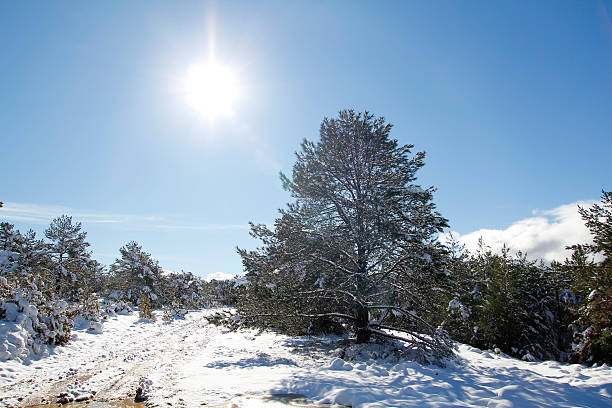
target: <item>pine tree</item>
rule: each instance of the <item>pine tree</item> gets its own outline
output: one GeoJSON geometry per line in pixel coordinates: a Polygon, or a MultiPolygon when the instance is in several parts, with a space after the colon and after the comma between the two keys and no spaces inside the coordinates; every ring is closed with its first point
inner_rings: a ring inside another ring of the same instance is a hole
{"type": "Polygon", "coordinates": [[[45,236],[50,240],[49,247],[49,253],[54,264],[53,271],[56,283],[56,292],[60,297],[73,301],[80,300],[80,293],[95,280],[95,276],[99,269],[97,263],[93,263],[90,254],[87,249],[90,245],[86,240],[86,232],[82,231],[81,222],[73,223],[71,216],[63,215],[52,221],[49,228],[45,230],[45,236]]]}
{"type": "Polygon", "coordinates": [[[11,263],[4,262],[0,274],[19,287],[25,288],[34,286],[46,296],[50,298],[54,296],[55,292],[51,271],[53,267],[51,260],[48,253],[48,245],[41,240],[36,239],[34,231],[30,230],[24,234],[14,228],[12,224],[4,222],[0,224],[0,253],[6,261],[11,261],[11,263]]]}
{"type": "Polygon", "coordinates": [[[121,258],[116,259],[110,268],[111,274],[111,288],[119,299],[130,302],[134,305],[139,304],[140,300],[143,296],[151,301],[152,306],[156,307],[160,306],[162,301],[159,297],[162,295],[163,283],[163,278],[161,273],[161,269],[157,261],[152,259],[150,254],[144,252],[138,243],[131,241],[120,249],[121,258]]]}
{"type": "Polygon", "coordinates": [[[575,291],[582,299],[583,303],[578,312],[579,318],[575,323],[575,327],[581,329],[578,335],[578,345],[572,360],[576,362],[612,362],[612,192],[602,191],[602,203],[594,205],[590,208],[579,207],[579,212],[593,237],[593,244],[578,244],[568,248],[574,250],[571,258],[566,261],[566,267],[572,271],[574,276],[573,286],[575,291]]]}
{"type": "Polygon", "coordinates": [[[166,275],[164,281],[164,294],[173,307],[188,308],[199,308],[205,305],[209,298],[205,293],[205,281],[189,272],[180,271],[180,273],[172,272],[166,275]]]}
{"type": "Polygon", "coordinates": [[[478,304],[483,286],[475,273],[469,261],[469,254],[466,250],[464,245],[460,244],[455,235],[450,233],[446,243],[449,253],[449,260],[445,271],[449,276],[451,289],[443,301],[441,306],[445,307],[445,315],[441,325],[451,336],[454,340],[468,344],[475,344],[474,334],[476,305],[478,304]]]}
{"type": "Polygon", "coordinates": [[[143,319],[148,319],[154,321],[155,319],[155,315],[153,311],[151,301],[148,295],[143,293],[140,298],[138,304],[140,309],[139,313],[139,317],[143,319]]]}
{"type": "Polygon", "coordinates": [[[448,305],[448,313],[442,325],[455,340],[484,349],[498,349],[513,356],[527,360],[548,359],[567,360],[570,335],[568,328],[570,309],[573,299],[569,286],[557,264],[549,266],[541,262],[531,261],[520,252],[513,256],[505,246],[500,254],[493,253],[480,239],[479,251],[469,257],[461,253],[449,263],[450,277],[454,287],[453,295],[448,305]]]}
{"type": "Polygon", "coordinates": [[[444,338],[431,324],[431,312],[436,303],[433,294],[440,280],[444,280],[445,248],[436,242],[436,236],[447,224],[447,220],[440,216],[432,202],[434,188],[424,189],[414,184],[416,173],[424,164],[425,152],[411,154],[413,145],[400,146],[396,140],[390,138],[391,125],[370,114],[344,110],[337,119],[325,119],[320,127],[320,142],[303,141],[291,179],[281,176],[283,183],[295,199],[276,221],[274,231],[262,225],[252,225],[251,235],[263,241],[263,247],[256,251],[239,250],[249,281],[250,309],[245,311],[255,315],[258,309],[279,324],[289,321],[296,325],[311,324],[317,319],[330,319],[348,324],[355,333],[357,343],[368,342],[373,334],[406,339],[416,348],[444,353],[448,351],[444,338]],[[399,331],[405,335],[389,334],[388,329],[399,331]]]}

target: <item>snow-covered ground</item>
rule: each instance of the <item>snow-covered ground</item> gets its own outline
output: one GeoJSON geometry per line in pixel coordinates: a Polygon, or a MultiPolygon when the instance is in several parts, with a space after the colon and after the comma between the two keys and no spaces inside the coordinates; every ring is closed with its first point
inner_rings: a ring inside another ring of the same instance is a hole
{"type": "Polygon", "coordinates": [[[14,360],[0,362],[0,406],[26,406],[40,402],[44,398],[51,402],[61,391],[78,395],[95,394],[95,400],[120,399],[132,395],[140,385],[148,397],[148,404],[167,407],[174,406],[196,407],[219,404],[231,399],[236,406],[247,406],[246,395],[295,393],[304,395],[316,404],[333,403],[353,406],[386,407],[432,406],[441,407],[487,406],[494,407],[597,407],[612,406],[612,369],[606,366],[588,367],[551,362],[525,362],[462,345],[458,345],[458,358],[443,368],[390,358],[377,360],[359,359],[345,361],[338,358],[341,348],[336,337],[301,338],[254,331],[233,332],[207,323],[205,317],[210,311],[190,312],[185,319],[168,324],[160,320],[153,323],[139,321],[136,314],[116,316],[105,322],[102,333],[96,334],[82,330],[74,331],[73,339],[68,346],[51,348],[49,355],[22,363],[14,360]]]}

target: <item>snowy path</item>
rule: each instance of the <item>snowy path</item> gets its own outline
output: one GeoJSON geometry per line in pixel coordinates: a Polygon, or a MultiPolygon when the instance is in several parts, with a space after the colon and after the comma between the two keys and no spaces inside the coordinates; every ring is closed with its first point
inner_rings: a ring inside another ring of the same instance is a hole
{"type": "Polygon", "coordinates": [[[71,343],[64,347],[56,347],[52,349],[50,355],[33,361],[28,365],[23,365],[14,361],[0,363],[0,395],[6,396],[0,402],[0,406],[13,405],[21,399],[20,405],[29,405],[39,403],[43,398],[56,396],[61,392],[73,392],[81,395],[96,392],[96,399],[105,400],[120,398],[134,393],[142,379],[146,379],[147,373],[168,364],[172,366],[180,366],[181,360],[200,350],[209,337],[206,333],[217,328],[208,325],[202,312],[189,314],[185,320],[179,320],[170,325],[162,322],[150,323],[139,321],[136,315],[114,317],[105,323],[103,333],[95,334],[82,331],[75,331],[71,343]],[[188,341],[189,336],[195,341],[188,341]]]}
{"type": "Polygon", "coordinates": [[[149,405],[168,407],[194,407],[219,404],[230,399],[238,406],[243,406],[239,397],[271,393],[301,393],[319,404],[328,403],[374,407],[460,406],[521,407],[597,407],[612,406],[612,369],[605,367],[588,367],[551,362],[529,363],[460,345],[458,351],[458,359],[446,368],[425,367],[415,363],[378,360],[345,361],[338,359],[339,345],[330,338],[304,339],[252,331],[234,332],[208,324],[205,318],[206,312],[193,312],[169,325],[160,321],[153,323],[138,322],[136,315],[120,316],[105,323],[103,333],[97,335],[77,330],[75,340],[68,346],[55,348],[52,354],[33,361],[28,366],[11,360],[0,364],[0,406],[27,406],[66,391],[78,393],[96,392],[96,400],[120,399],[132,395],[139,384],[145,386],[149,405]]]}

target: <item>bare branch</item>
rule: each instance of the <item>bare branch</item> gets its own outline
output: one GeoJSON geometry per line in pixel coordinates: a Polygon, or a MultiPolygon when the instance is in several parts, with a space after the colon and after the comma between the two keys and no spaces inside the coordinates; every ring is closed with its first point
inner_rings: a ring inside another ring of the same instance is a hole
{"type": "Polygon", "coordinates": [[[304,317],[315,317],[313,318],[320,317],[336,317],[346,319],[353,321],[354,321],[358,320],[352,316],[346,314],[338,313],[322,313],[320,314],[298,314],[295,316],[304,317]]]}
{"type": "Polygon", "coordinates": [[[336,268],[337,269],[342,271],[351,275],[356,275],[357,273],[346,268],[338,264],[337,263],[327,259],[320,256],[315,256],[314,258],[326,263],[336,268]]]}

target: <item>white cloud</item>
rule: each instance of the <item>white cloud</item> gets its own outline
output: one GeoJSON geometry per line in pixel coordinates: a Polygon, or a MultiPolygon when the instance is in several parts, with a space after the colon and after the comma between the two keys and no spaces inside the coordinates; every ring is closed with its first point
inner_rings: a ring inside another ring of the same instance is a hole
{"type": "Polygon", "coordinates": [[[232,279],[236,276],[234,275],[222,272],[217,272],[213,273],[210,273],[206,276],[205,280],[209,282],[213,280],[219,280],[217,281],[226,280],[230,280],[232,279]]]}
{"type": "MultiPolygon", "coordinates": [[[[504,244],[513,252],[520,251],[527,254],[529,259],[542,259],[549,262],[555,260],[562,261],[570,255],[570,251],[566,250],[566,246],[581,243],[591,242],[591,236],[578,212],[578,206],[585,207],[591,206],[596,201],[579,201],[574,203],[562,205],[550,210],[533,210],[533,217],[526,218],[515,222],[505,229],[482,229],[463,235],[453,232],[456,238],[471,252],[475,252],[478,248],[478,241],[481,236],[485,244],[489,246],[494,252],[499,252],[504,244]]],[[[442,242],[447,239],[448,233],[441,237],[442,242]]]]}

